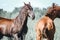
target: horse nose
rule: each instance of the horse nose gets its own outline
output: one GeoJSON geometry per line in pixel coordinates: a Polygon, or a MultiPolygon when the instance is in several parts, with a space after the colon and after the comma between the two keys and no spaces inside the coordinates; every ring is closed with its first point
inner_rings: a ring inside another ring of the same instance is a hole
{"type": "Polygon", "coordinates": [[[35,15],[34,14],[32,20],[36,19],[35,18],[35,15]]]}

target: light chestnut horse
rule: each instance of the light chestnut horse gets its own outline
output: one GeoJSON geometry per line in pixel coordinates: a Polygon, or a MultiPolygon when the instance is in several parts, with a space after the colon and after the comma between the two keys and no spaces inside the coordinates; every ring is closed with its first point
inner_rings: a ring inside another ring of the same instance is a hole
{"type": "Polygon", "coordinates": [[[56,18],[60,18],[60,6],[57,5],[56,6],[54,2],[51,8],[50,6],[47,11],[47,14],[43,17],[40,19],[39,20],[36,25],[36,40],[43,40],[43,38],[46,38],[48,40],[54,40],[54,36],[55,32],[56,28],[55,30],[54,19],[56,18]]]}
{"type": "MultiPolygon", "coordinates": [[[[19,15],[14,19],[8,19],[0,17],[0,34],[2,34],[4,36],[10,35],[10,36],[14,37],[14,40],[18,40],[18,33],[20,33],[22,29],[25,31],[24,29],[26,29],[23,27],[27,26],[27,21],[29,16],[30,17],[33,19],[35,18],[35,16],[33,12],[33,8],[31,6],[29,1],[29,4],[24,3],[24,5],[19,13],[19,15]]],[[[22,40],[22,39],[21,38],[21,40],[22,40]]]]}

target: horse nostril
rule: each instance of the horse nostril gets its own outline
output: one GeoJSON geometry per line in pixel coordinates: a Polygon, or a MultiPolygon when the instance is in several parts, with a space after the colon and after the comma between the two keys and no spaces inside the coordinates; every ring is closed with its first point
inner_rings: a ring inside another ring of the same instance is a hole
{"type": "Polygon", "coordinates": [[[36,19],[35,18],[35,15],[34,14],[32,20],[36,19]]]}

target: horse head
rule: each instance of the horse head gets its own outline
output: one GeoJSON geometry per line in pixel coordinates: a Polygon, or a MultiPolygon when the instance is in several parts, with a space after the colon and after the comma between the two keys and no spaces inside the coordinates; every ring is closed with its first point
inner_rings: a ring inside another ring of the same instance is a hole
{"type": "Polygon", "coordinates": [[[54,3],[53,2],[52,7],[49,7],[47,11],[47,14],[54,17],[55,18],[60,18],[60,6],[59,6],[54,3]]]}
{"type": "Polygon", "coordinates": [[[34,15],[33,9],[29,1],[29,4],[24,3],[25,7],[27,11],[27,15],[33,19],[35,18],[35,13],[34,15]]]}

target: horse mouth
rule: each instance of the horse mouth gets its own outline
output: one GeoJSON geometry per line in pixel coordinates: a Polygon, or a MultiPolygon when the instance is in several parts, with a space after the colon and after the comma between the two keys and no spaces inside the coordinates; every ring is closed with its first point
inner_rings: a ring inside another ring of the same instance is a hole
{"type": "Polygon", "coordinates": [[[35,18],[35,16],[33,16],[32,20],[36,19],[35,18]]]}

